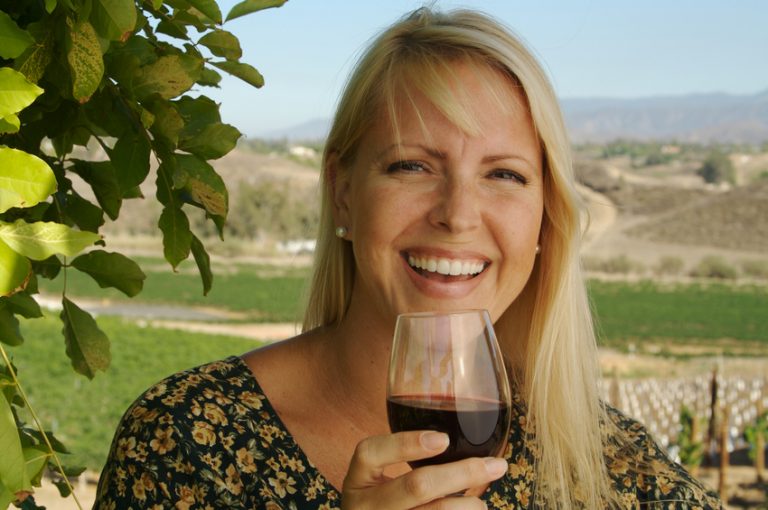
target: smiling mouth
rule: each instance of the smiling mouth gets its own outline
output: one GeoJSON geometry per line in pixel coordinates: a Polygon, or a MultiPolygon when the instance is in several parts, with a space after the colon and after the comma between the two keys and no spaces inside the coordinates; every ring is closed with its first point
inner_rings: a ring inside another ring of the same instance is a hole
{"type": "Polygon", "coordinates": [[[488,267],[489,263],[481,260],[467,260],[453,259],[441,257],[419,256],[405,253],[404,257],[411,268],[420,275],[429,278],[439,278],[446,281],[465,280],[471,279],[476,277],[488,267]]]}

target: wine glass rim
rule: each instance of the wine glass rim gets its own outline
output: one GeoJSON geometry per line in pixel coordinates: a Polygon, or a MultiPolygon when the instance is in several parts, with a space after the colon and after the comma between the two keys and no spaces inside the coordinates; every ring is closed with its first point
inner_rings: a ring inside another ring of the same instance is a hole
{"type": "Polygon", "coordinates": [[[408,312],[399,314],[397,318],[411,318],[434,317],[454,315],[462,315],[475,314],[479,313],[488,316],[488,311],[485,309],[479,308],[477,309],[444,310],[432,311],[408,312]]]}

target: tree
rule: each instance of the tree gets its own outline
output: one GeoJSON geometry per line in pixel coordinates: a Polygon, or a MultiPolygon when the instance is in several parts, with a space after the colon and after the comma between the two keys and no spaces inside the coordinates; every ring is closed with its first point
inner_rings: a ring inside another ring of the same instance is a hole
{"type": "Polygon", "coordinates": [[[702,177],[705,182],[712,184],[717,184],[725,182],[730,183],[735,183],[735,170],[732,162],[726,154],[718,150],[713,150],[704,161],[702,165],[696,173],[702,177]]]}
{"type": "MultiPolygon", "coordinates": [[[[107,241],[100,232],[107,220],[118,220],[123,201],[144,199],[139,187],[150,175],[150,158],[158,161],[156,200],[163,206],[157,224],[163,235],[164,257],[174,268],[191,254],[198,265],[204,294],[210,290],[213,278],[206,249],[190,227],[188,208],[200,208],[222,236],[228,210],[228,194],[224,183],[209,162],[229,153],[241,135],[235,127],[221,122],[218,105],[206,96],[190,94],[196,86],[218,86],[221,70],[260,88],[264,80],[256,69],[240,60],[242,53],[237,37],[222,28],[225,21],[216,0],[0,0],[0,353],[4,362],[0,367],[0,509],[24,500],[24,508],[37,508],[30,494],[47,465],[60,473],[62,496],[71,490],[65,477],[79,471],[62,467],[57,454],[65,449],[34,417],[16,371],[3,345],[23,344],[18,318],[37,318],[43,314],[33,296],[45,279],[66,278],[67,271],[76,270],[90,275],[101,287],[113,287],[132,297],[141,292],[145,276],[139,265],[124,255],[106,250],[107,241]],[[79,149],[94,141],[103,149],[107,159],[93,159],[79,149]],[[89,184],[96,203],[73,188],[74,177],[89,184]],[[25,407],[35,423],[29,426],[19,418],[25,407]]],[[[65,351],[75,371],[91,378],[110,364],[109,341],[92,316],[68,298],[64,284],[61,316],[65,351]]],[[[243,0],[229,11],[227,21],[259,10],[282,5],[286,0],[243,0]]]]}

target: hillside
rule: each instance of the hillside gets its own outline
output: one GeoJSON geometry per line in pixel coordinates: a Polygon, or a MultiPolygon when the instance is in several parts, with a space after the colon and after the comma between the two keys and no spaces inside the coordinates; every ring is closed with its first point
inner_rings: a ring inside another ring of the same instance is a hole
{"type": "MultiPolygon", "coordinates": [[[[702,94],[624,99],[614,98],[565,98],[560,101],[572,140],[576,143],[600,143],[620,139],[644,141],[654,140],[658,141],[675,140],[679,142],[706,143],[742,143],[759,144],[768,141],[768,90],[752,95],[702,94]]],[[[329,130],[330,118],[312,120],[283,129],[258,134],[262,138],[287,141],[322,140],[329,130]]]]}

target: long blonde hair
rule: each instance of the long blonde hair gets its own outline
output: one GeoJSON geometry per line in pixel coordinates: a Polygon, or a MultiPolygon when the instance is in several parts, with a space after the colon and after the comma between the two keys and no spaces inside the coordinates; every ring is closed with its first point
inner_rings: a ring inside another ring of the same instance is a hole
{"type": "MultiPolygon", "coordinates": [[[[460,61],[496,69],[523,89],[544,156],[544,215],[540,234],[541,252],[523,291],[495,324],[503,351],[512,364],[515,381],[528,406],[528,417],[535,430],[533,449],[536,454],[537,503],[549,508],[602,507],[613,500],[603,454],[600,424],[604,417],[598,394],[597,351],[590,310],[579,262],[580,214],[568,140],[559,106],[549,80],[533,55],[511,32],[492,18],[474,11],[463,10],[441,13],[423,7],[398,21],[374,40],[359,61],[341,97],[325,148],[324,169],[332,153],[344,166],[354,158],[360,140],[377,114],[394,111],[395,91],[404,81],[427,96],[443,113],[465,131],[470,123],[451,94],[450,63],[460,61]]],[[[314,270],[302,329],[336,325],[343,320],[349,301],[356,269],[350,243],[335,237],[329,183],[325,182],[322,191],[322,207],[314,270]]]]}

